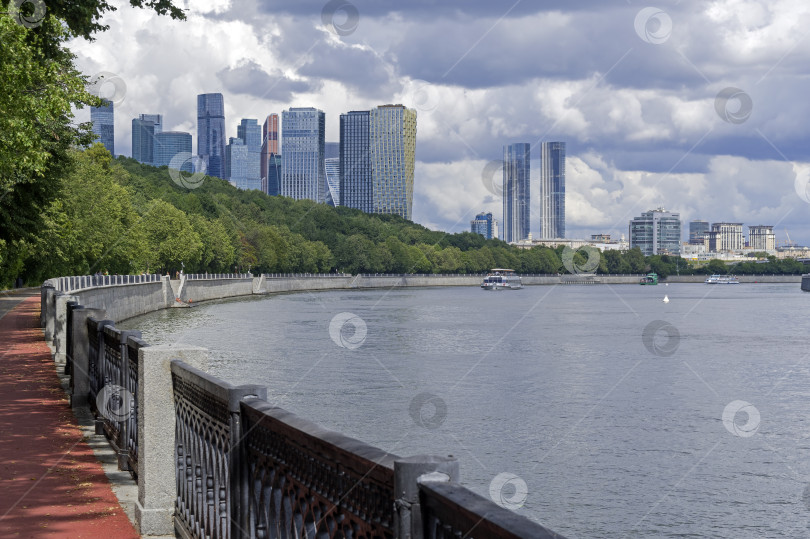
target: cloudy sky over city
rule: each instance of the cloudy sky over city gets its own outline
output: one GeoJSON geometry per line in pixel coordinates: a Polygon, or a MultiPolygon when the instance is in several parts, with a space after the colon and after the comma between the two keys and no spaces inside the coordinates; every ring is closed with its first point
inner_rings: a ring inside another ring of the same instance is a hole
{"type": "MultiPolygon", "coordinates": [[[[567,142],[567,237],[586,237],[594,233],[626,234],[628,219],[659,205],[680,213],[684,223],[692,219],[774,225],[778,240],[810,244],[810,99],[810,3],[798,0],[661,1],[655,7],[632,0],[583,0],[578,2],[453,0],[374,1],[370,0],[297,1],[195,0],[186,4],[188,21],[174,21],[117,1],[119,9],[104,19],[111,29],[92,43],[78,40],[71,45],[85,74],[114,73],[125,83],[116,89],[116,151],[130,156],[130,120],[141,113],[163,113],[165,130],[191,131],[196,152],[196,94],[210,92],[224,93],[227,135],[235,137],[240,118],[261,118],[294,106],[314,106],[326,112],[326,141],[338,141],[339,113],[398,102],[418,110],[414,220],[431,228],[452,231],[469,230],[469,220],[484,209],[501,218],[501,171],[490,162],[502,159],[503,144],[528,141],[532,146],[532,233],[539,229],[539,142],[560,140],[567,142]]],[[[77,118],[87,120],[90,114],[81,110],[77,118]]]]}

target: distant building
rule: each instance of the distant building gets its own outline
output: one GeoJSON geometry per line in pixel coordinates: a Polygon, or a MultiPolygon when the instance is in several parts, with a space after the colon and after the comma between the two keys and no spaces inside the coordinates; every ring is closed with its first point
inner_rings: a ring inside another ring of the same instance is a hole
{"type": "Polygon", "coordinates": [[[262,127],[262,141],[260,163],[260,176],[262,180],[263,191],[267,193],[267,189],[263,186],[267,186],[268,168],[270,164],[270,156],[280,154],[279,147],[279,118],[277,114],[269,114],[262,127]]]}
{"type": "Polygon", "coordinates": [[[710,232],[711,236],[708,240],[708,250],[713,252],[722,251],[734,251],[744,249],[743,232],[743,223],[729,223],[721,222],[721,223],[712,223],[710,232]]]}
{"type": "Polygon", "coordinates": [[[283,154],[282,165],[281,195],[296,199],[309,199],[318,202],[326,202],[326,178],[324,162],[325,128],[325,115],[321,110],[310,108],[292,108],[282,112],[282,149],[283,154]]]}
{"type": "Polygon", "coordinates": [[[381,105],[369,111],[354,111],[341,115],[339,155],[340,160],[339,175],[340,205],[356,208],[368,213],[395,214],[409,220],[412,216],[417,115],[415,110],[399,105],[381,105]]]}
{"type": "Polygon", "coordinates": [[[515,143],[503,147],[503,216],[504,242],[515,242],[528,239],[530,231],[530,143],[515,143]]]}
{"type": "Polygon", "coordinates": [[[156,127],[153,121],[138,119],[133,119],[131,136],[132,140],[132,158],[141,163],[150,165],[154,163],[155,129],[156,127]]]}
{"type": "Polygon", "coordinates": [[[190,173],[194,172],[192,169],[192,161],[191,157],[192,147],[192,135],[186,132],[170,131],[164,131],[154,134],[154,166],[169,166],[177,155],[181,153],[188,153],[188,159],[184,159],[180,170],[190,173]]]}
{"type": "Polygon", "coordinates": [[[262,181],[262,191],[271,196],[279,196],[281,192],[282,156],[279,154],[271,154],[268,160],[267,171],[267,175],[262,181]]]}
{"type": "Polygon", "coordinates": [[[543,142],[541,148],[540,208],[540,237],[544,239],[565,238],[565,172],[566,146],[565,142],[543,142]]]}
{"type": "Polygon", "coordinates": [[[198,154],[205,164],[208,175],[225,179],[225,132],[224,99],[222,93],[210,93],[208,94],[199,94],[197,102],[197,134],[198,154]]]}
{"type": "Polygon", "coordinates": [[[611,235],[609,234],[594,234],[596,235],[591,235],[591,240],[595,242],[602,242],[609,243],[611,240],[611,235]]]}
{"type": "Polygon", "coordinates": [[[248,148],[241,138],[234,137],[230,137],[228,145],[226,146],[225,161],[225,179],[229,180],[233,185],[241,189],[245,189],[248,183],[249,155],[248,148]]]}
{"type": "Polygon", "coordinates": [[[643,212],[640,217],[635,218],[630,221],[629,228],[630,248],[639,247],[645,256],[660,254],[680,255],[681,223],[679,213],[669,212],[663,208],[643,212]]]}
{"type": "Polygon", "coordinates": [[[373,213],[373,205],[372,190],[373,186],[369,139],[369,127],[370,111],[351,111],[340,116],[339,171],[339,185],[340,205],[361,210],[366,213],[373,213]]]}
{"type": "Polygon", "coordinates": [[[92,132],[98,137],[98,141],[114,156],[115,155],[114,140],[114,105],[110,100],[105,100],[101,107],[90,107],[92,127],[92,132]]]}
{"type": "Polygon", "coordinates": [[[689,222],[689,243],[696,245],[700,244],[700,245],[704,244],[704,237],[706,233],[710,231],[710,223],[704,220],[696,219],[689,222]]]}
{"type": "Polygon", "coordinates": [[[339,157],[328,157],[324,159],[327,187],[327,203],[332,206],[340,206],[340,190],[339,157]]]}
{"type": "Polygon", "coordinates": [[[493,217],[491,212],[477,214],[475,219],[471,221],[471,232],[482,235],[487,239],[498,239],[498,222],[493,217]]]}
{"type": "Polygon", "coordinates": [[[749,226],[749,247],[754,250],[759,251],[772,251],[776,249],[776,242],[775,235],[773,231],[773,226],[763,225],[758,225],[754,226],[749,226]]]}
{"type": "Polygon", "coordinates": [[[241,139],[247,148],[248,153],[246,178],[250,181],[252,185],[261,185],[261,158],[262,136],[262,127],[258,125],[258,121],[254,119],[242,119],[240,124],[237,127],[237,138],[241,139]]]}

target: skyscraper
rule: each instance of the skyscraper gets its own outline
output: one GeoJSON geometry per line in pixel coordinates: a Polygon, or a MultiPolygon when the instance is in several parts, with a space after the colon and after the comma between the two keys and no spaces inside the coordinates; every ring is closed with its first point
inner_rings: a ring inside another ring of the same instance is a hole
{"type": "Polygon", "coordinates": [[[339,154],[340,142],[325,142],[325,147],[324,158],[327,159],[335,158],[339,158],[339,154]]]}
{"type": "Polygon", "coordinates": [[[292,108],[282,112],[282,147],[283,155],[282,164],[281,195],[296,199],[308,199],[323,203],[326,198],[326,179],[323,155],[325,142],[325,116],[323,112],[311,107],[306,108],[292,108]]]}
{"type": "Polygon", "coordinates": [[[487,239],[498,239],[498,222],[493,217],[491,212],[477,214],[475,219],[471,221],[471,232],[482,235],[487,239]]]}
{"type": "Polygon", "coordinates": [[[222,93],[198,94],[197,104],[198,154],[205,163],[208,175],[224,178],[225,174],[224,160],[225,152],[225,133],[224,100],[222,93]]]}
{"type": "MultiPolygon", "coordinates": [[[[279,155],[279,147],[278,143],[279,139],[278,133],[279,129],[279,119],[277,114],[269,114],[262,127],[262,140],[260,164],[260,176],[262,180],[262,185],[267,186],[268,173],[270,162],[270,155],[279,155]]],[[[262,189],[267,193],[266,187],[262,189]]]]}
{"type": "Polygon", "coordinates": [[[372,173],[369,142],[369,111],[351,111],[340,116],[339,171],[339,205],[357,209],[367,213],[373,213],[372,192],[372,173]]]}
{"type": "Polygon", "coordinates": [[[115,155],[114,144],[114,103],[105,99],[101,107],[90,107],[92,127],[92,132],[98,136],[98,142],[102,143],[105,147],[113,156],[115,155]]]}
{"type": "Polygon", "coordinates": [[[368,111],[354,111],[341,115],[339,156],[340,160],[340,204],[359,209],[367,213],[396,214],[410,220],[412,215],[416,129],[416,111],[400,105],[383,105],[368,111]]]}
{"type": "Polygon", "coordinates": [[[247,168],[247,173],[246,177],[252,182],[260,184],[261,176],[261,166],[262,128],[255,119],[242,119],[240,124],[237,127],[237,137],[242,140],[247,148],[248,153],[247,168]]]}
{"type": "Polygon", "coordinates": [[[282,161],[282,156],[279,154],[271,154],[268,160],[267,175],[262,181],[262,191],[271,196],[279,196],[281,187],[282,161]]]}
{"type": "Polygon", "coordinates": [[[187,154],[188,159],[183,159],[180,170],[185,172],[192,173],[192,162],[191,158],[192,146],[192,134],[185,132],[171,131],[154,133],[154,166],[169,166],[175,157],[182,153],[187,154]]]}
{"type": "Polygon", "coordinates": [[[540,237],[544,239],[565,238],[565,142],[544,142],[541,146],[540,211],[540,237]]]}
{"type": "Polygon", "coordinates": [[[369,124],[369,138],[371,165],[373,174],[372,197],[374,213],[389,214],[396,214],[409,221],[412,217],[417,111],[398,104],[378,106],[370,111],[369,124]]]}
{"type": "Polygon", "coordinates": [[[669,212],[662,208],[657,209],[642,213],[640,217],[632,219],[629,224],[630,248],[639,247],[645,256],[663,254],[680,255],[681,223],[679,213],[669,212]]]}
{"type": "Polygon", "coordinates": [[[154,138],[155,132],[155,125],[153,121],[138,119],[132,119],[132,158],[141,163],[150,164],[154,163],[154,150],[155,142],[154,138]]]}
{"type": "Polygon", "coordinates": [[[515,242],[527,239],[530,231],[530,145],[526,143],[516,143],[504,146],[503,169],[503,216],[504,242],[515,242]]]}

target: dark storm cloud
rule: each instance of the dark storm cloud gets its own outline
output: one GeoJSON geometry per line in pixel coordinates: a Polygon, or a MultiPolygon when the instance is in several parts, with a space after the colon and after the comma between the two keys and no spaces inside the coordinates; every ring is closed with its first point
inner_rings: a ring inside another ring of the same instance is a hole
{"type": "Polygon", "coordinates": [[[320,78],[334,80],[343,83],[354,92],[369,96],[390,96],[396,89],[384,61],[372,51],[346,46],[340,46],[319,42],[310,52],[308,61],[298,70],[299,74],[316,79],[320,78]]]}
{"type": "Polygon", "coordinates": [[[225,88],[231,92],[239,94],[245,94],[274,101],[287,102],[291,100],[294,93],[305,93],[319,90],[321,85],[306,81],[293,80],[281,75],[272,76],[265,71],[256,63],[252,61],[242,61],[238,66],[226,68],[217,72],[217,76],[225,88]]]}

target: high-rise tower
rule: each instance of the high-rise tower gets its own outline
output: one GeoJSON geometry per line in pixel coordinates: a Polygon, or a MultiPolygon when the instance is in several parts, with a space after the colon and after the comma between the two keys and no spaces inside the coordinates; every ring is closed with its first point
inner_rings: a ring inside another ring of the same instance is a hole
{"type": "Polygon", "coordinates": [[[208,176],[225,177],[224,163],[226,139],[225,134],[224,99],[222,93],[198,94],[197,106],[198,154],[205,164],[208,176]]]}
{"type": "Polygon", "coordinates": [[[323,203],[326,199],[326,178],[324,162],[325,132],[325,115],[321,110],[310,108],[292,108],[282,112],[282,149],[283,153],[282,166],[281,195],[296,199],[308,199],[323,203]]]}
{"type": "Polygon", "coordinates": [[[115,155],[114,142],[114,105],[110,100],[105,100],[101,107],[90,107],[92,127],[92,132],[98,136],[98,142],[102,143],[109,152],[114,156],[115,155]]]}
{"type": "Polygon", "coordinates": [[[526,143],[516,143],[504,146],[503,169],[503,219],[504,241],[509,242],[515,242],[527,239],[530,232],[530,145],[526,143]]]}
{"type": "Polygon", "coordinates": [[[565,238],[565,153],[566,147],[565,142],[543,142],[541,148],[540,208],[540,238],[545,239],[565,238]]]}

